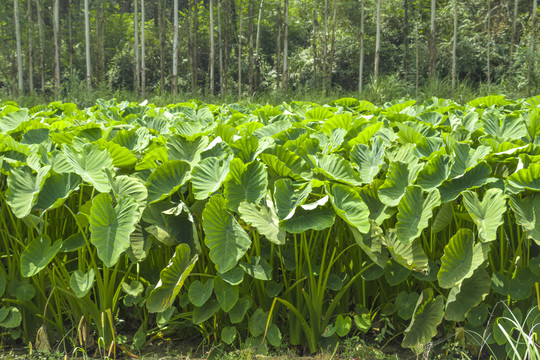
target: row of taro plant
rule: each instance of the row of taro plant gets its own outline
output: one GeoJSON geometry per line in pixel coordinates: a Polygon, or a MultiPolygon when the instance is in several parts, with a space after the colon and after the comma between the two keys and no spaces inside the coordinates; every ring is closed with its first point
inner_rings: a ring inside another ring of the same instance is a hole
{"type": "MultiPolygon", "coordinates": [[[[278,106],[206,105],[194,101],[160,108],[144,104],[104,101],[91,108],[79,110],[73,104],[53,103],[27,110],[6,101],[0,108],[0,326],[3,336],[22,337],[46,349],[48,339],[71,346],[87,346],[92,333],[102,350],[140,348],[151,339],[173,333],[211,343],[254,346],[262,353],[285,342],[314,352],[352,334],[369,332],[378,339],[392,337],[418,352],[435,339],[456,335],[465,344],[486,344],[494,351],[509,351],[508,338],[494,319],[502,313],[501,299],[520,316],[538,304],[540,273],[540,97],[508,102],[503,96],[489,96],[463,105],[435,98],[418,105],[414,101],[389,103],[379,108],[368,102],[345,98],[326,105],[294,102],[278,106]]],[[[538,307],[527,315],[525,328],[538,333],[538,307]]]]}

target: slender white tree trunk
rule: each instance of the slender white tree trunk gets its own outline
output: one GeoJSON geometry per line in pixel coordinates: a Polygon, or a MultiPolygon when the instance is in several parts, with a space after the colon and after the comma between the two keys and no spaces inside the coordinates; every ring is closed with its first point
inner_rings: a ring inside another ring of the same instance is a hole
{"type": "Polygon", "coordinates": [[[44,92],[45,88],[45,77],[44,72],[45,74],[44,65],[44,27],[43,20],[41,14],[41,6],[40,1],[42,0],[36,0],[37,9],[38,25],[40,44],[40,73],[41,87],[41,91],[44,92]]]}
{"type": "Polygon", "coordinates": [[[14,0],[14,18],[16,34],[17,61],[18,73],[18,88],[19,94],[23,94],[23,73],[22,60],[21,45],[21,41],[19,23],[18,0],[14,0]]]}
{"type": "Polygon", "coordinates": [[[325,0],[325,4],[323,22],[324,22],[323,29],[324,27],[323,42],[323,48],[322,69],[322,73],[323,77],[322,82],[322,86],[323,94],[326,94],[327,86],[327,73],[326,75],[327,69],[327,38],[328,30],[327,32],[328,12],[328,0],[325,0]]]}
{"type": "Polygon", "coordinates": [[[213,0],[210,0],[209,6],[210,18],[210,25],[209,29],[210,35],[209,33],[210,41],[210,57],[209,61],[210,73],[210,85],[209,89],[210,91],[210,95],[213,96],[214,94],[214,56],[215,58],[214,49],[214,20],[213,15],[214,11],[213,0]]]}
{"type": "Polygon", "coordinates": [[[515,0],[514,3],[514,9],[512,21],[512,31],[511,35],[510,54],[509,58],[510,62],[509,68],[510,72],[510,79],[514,78],[513,77],[514,61],[513,57],[514,55],[514,51],[516,40],[517,23],[518,11],[519,0],[515,0]]]}
{"type": "Polygon", "coordinates": [[[86,78],[87,86],[88,90],[91,90],[91,68],[90,45],[90,31],[89,12],[89,8],[88,1],[90,0],[85,0],[84,3],[85,8],[84,12],[85,22],[85,44],[86,52],[86,78]]]}
{"type": "Polygon", "coordinates": [[[284,37],[283,58],[283,91],[287,92],[288,88],[288,42],[289,20],[289,0],[284,0],[284,12],[285,10],[284,17],[285,15],[284,24],[284,37]]]}
{"type": "Polygon", "coordinates": [[[177,94],[178,88],[178,28],[179,24],[178,15],[178,0],[174,0],[173,11],[174,12],[173,19],[174,24],[173,26],[174,30],[173,41],[173,48],[172,81],[172,90],[173,94],[177,94]]]}
{"type": "Polygon", "coordinates": [[[28,28],[28,75],[29,93],[33,93],[34,89],[33,78],[33,30],[34,28],[32,16],[32,1],[28,1],[28,23],[29,21],[28,28]]]}
{"type": "Polygon", "coordinates": [[[490,58],[491,54],[491,0],[488,0],[488,4],[487,25],[487,30],[488,34],[487,45],[487,76],[488,88],[488,92],[491,93],[491,62],[490,58]]]}
{"type": "Polygon", "coordinates": [[[145,0],[141,0],[141,94],[144,99],[146,97],[145,90],[145,78],[146,80],[145,73],[145,0]]]}
{"type": "Polygon", "coordinates": [[[139,47],[139,34],[138,3],[139,0],[134,0],[134,54],[135,64],[134,83],[134,87],[135,93],[138,93],[140,84],[140,70],[139,47]]]}
{"type": "Polygon", "coordinates": [[[422,1],[418,0],[416,16],[416,20],[415,41],[415,97],[418,98],[419,82],[419,42],[420,20],[420,14],[421,2],[422,1]]]}
{"type": "Polygon", "coordinates": [[[436,75],[436,50],[437,52],[436,45],[436,26],[435,22],[436,16],[436,0],[431,0],[431,11],[430,34],[430,45],[429,43],[430,50],[430,80],[433,81],[436,75]]]}
{"type": "Polygon", "coordinates": [[[363,90],[363,78],[364,56],[364,18],[365,0],[360,0],[361,3],[360,8],[360,47],[359,70],[359,84],[358,86],[359,96],[362,94],[363,90]]]}
{"type": "Polygon", "coordinates": [[[261,0],[259,8],[258,20],[257,25],[256,41],[256,45],[255,52],[258,57],[260,39],[260,31],[261,27],[262,17],[263,10],[264,0],[261,0]]]}
{"type": "Polygon", "coordinates": [[[238,40],[238,99],[242,99],[242,76],[241,67],[242,47],[242,36],[243,14],[243,5],[242,0],[240,0],[240,10],[238,40]]]}
{"type": "Polygon", "coordinates": [[[218,40],[219,54],[219,76],[220,92],[221,96],[224,96],[223,67],[223,48],[222,37],[221,14],[221,0],[217,0],[218,22],[218,36],[219,42],[218,40]]]}
{"type": "Polygon", "coordinates": [[[55,48],[55,65],[54,80],[55,92],[58,93],[60,89],[60,35],[59,12],[59,0],[55,0],[53,10],[53,18],[54,16],[53,23],[54,38],[55,48]]]}
{"type": "Polygon", "coordinates": [[[376,19],[376,40],[375,49],[374,70],[374,83],[378,82],[377,81],[379,70],[380,45],[380,35],[381,31],[380,14],[381,0],[377,0],[376,19]]]}
{"type": "Polygon", "coordinates": [[[456,86],[457,70],[457,31],[458,19],[457,15],[458,1],[454,0],[454,22],[453,35],[452,58],[452,91],[454,94],[456,86]]]}

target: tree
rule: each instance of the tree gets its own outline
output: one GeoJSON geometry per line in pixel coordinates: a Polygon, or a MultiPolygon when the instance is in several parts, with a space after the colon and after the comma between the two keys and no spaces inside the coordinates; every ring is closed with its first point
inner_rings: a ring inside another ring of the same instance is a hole
{"type": "Polygon", "coordinates": [[[334,0],[333,5],[333,19],[332,28],[331,47],[329,63],[329,71],[328,75],[329,79],[329,86],[331,89],[332,85],[332,76],[334,63],[335,47],[335,34],[336,24],[337,4],[337,0],[334,0]]]}
{"type": "Polygon", "coordinates": [[[454,0],[454,15],[453,33],[452,56],[452,71],[451,75],[452,79],[452,93],[454,93],[456,86],[456,78],[457,66],[456,62],[457,52],[457,30],[458,20],[457,13],[458,1],[454,0]]]}
{"type": "Polygon", "coordinates": [[[373,76],[375,84],[377,81],[379,69],[380,46],[380,37],[381,29],[380,14],[381,0],[377,0],[376,19],[376,40],[375,49],[374,70],[374,74],[373,76]]]}
{"type": "Polygon", "coordinates": [[[317,54],[317,27],[318,23],[317,14],[317,0],[313,0],[313,27],[312,46],[313,62],[312,85],[313,89],[315,89],[317,84],[316,85],[317,71],[317,61],[318,63],[317,54]]]}
{"type": "Polygon", "coordinates": [[[37,10],[38,21],[38,25],[40,44],[40,71],[41,91],[44,92],[45,90],[45,78],[44,55],[44,27],[43,20],[41,12],[41,5],[40,0],[36,0],[37,10]]]}
{"type": "Polygon", "coordinates": [[[146,29],[145,22],[145,0],[141,0],[141,94],[144,99],[146,96],[145,89],[146,91],[146,77],[145,54],[145,27],[146,29]]]}
{"type": "Polygon", "coordinates": [[[515,0],[514,3],[514,10],[512,20],[512,24],[511,41],[510,45],[509,64],[509,78],[511,79],[513,78],[514,62],[514,51],[516,39],[517,21],[519,0],[515,0]]]}
{"type": "Polygon", "coordinates": [[[140,71],[139,48],[139,31],[138,26],[139,28],[138,11],[138,0],[134,0],[134,58],[135,62],[134,81],[134,90],[137,94],[139,90],[140,80],[140,71]]]}
{"type": "Polygon", "coordinates": [[[210,95],[214,96],[214,56],[215,58],[214,49],[214,22],[213,13],[214,11],[213,0],[210,0],[209,6],[210,18],[209,34],[210,42],[210,57],[209,61],[210,79],[210,85],[209,89],[210,91],[210,95]]]}
{"type": "Polygon", "coordinates": [[[284,42],[283,51],[283,82],[282,87],[284,92],[287,92],[288,88],[289,69],[288,68],[288,44],[289,22],[289,0],[284,0],[284,8],[285,14],[284,12],[285,17],[284,22],[284,37],[283,44],[284,42]]]}
{"type": "Polygon", "coordinates": [[[536,26],[537,4],[538,0],[533,0],[533,8],[531,18],[531,23],[532,29],[531,33],[530,46],[531,47],[530,52],[529,61],[528,82],[528,94],[531,95],[531,87],[532,77],[535,73],[535,45],[537,37],[536,36],[536,26]]]}
{"type": "Polygon", "coordinates": [[[358,86],[359,96],[362,94],[363,90],[363,77],[364,55],[364,16],[365,2],[364,0],[360,0],[361,3],[360,8],[360,47],[359,70],[359,84],[358,86]]]}
{"type": "Polygon", "coordinates": [[[161,95],[164,91],[165,83],[165,33],[164,12],[163,0],[158,0],[157,3],[158,11],[157,9],[158,15],[159,43],[160,63],[160,77],[159,88],[161,95]]]}
{"type": "Polygon", "coordinates": [[[86,78],[87,86],[88,90],[91,90],[91,69],[90,46],[90,34],[89,13],[88,0],[84,0],[84,6],[85,28],[85,32],[86,66],[86,78]]]}
{"type": "Polygon", "coordinates": [[[491,58],[490,60],[491,52],[491,47],[490,49],[491,43],[491,0],[488,0],[487,24],[487,37],[488,35],[487,44],[487,74],[488,92],[491,92],[491,58]]]}
{"type": "Polygon", "coordinates": [[[172,86],[171,84],[173,94],[177,94],[178,88],[178,28],[179,24],[178,17],[178,0],[174,0],[173,10],[174,12],[173,20],[174,22],[173,29],[174,27],[173,44],[173,53],[172,86]]]}
{"type": "Polygon", "coordinates": [[[429,44],[430,70],[430,81],[434,81],[436,74],[437,55],[436,40],[436,29],[435,25],[436,13],[436,0],[431,0],[431,14],[429,44]]]}
{"type": "Polygon", "coordinates": [[[18,0],[14,0],[14,17],[16,36],[17,59],[18,79],[18,90],[22,95],[23,89],[23,73],[22,60],[21,47],[21,43],[19,23],[18,0]]]}
{"type": "Polygon", "coordinates": [[[61,47],[60,40],[60,33],[59,10],[59,0],[54,0],[53,15],[53,28],[54,34],[55,64],[54,79],[54,83],[55,93],[58,93],[60,89],[60,45],[61,47]]]}
{"type": "Polygon", "coordinates": [[[404,0],[404,10],[403,33],[403,42],[404,46],[403,57],[403,67],[404,79],[405,83],[407,83],[408,77],[408,0],[404,0]]]}
{"type": "Polygon", "coordinates": [[[238,99],[242,99],[242,69],[241,65],[242,49],[242,37],[243,15],[243,5],[242,0],[240,0],[239,22],[238,41],[238,99]]]}
{"type": "Polygon", "coordinates": [[[217,0],[218,14],[218,36],[219,42],[218,40],[219,56],[219,73],[220,95],[224,97],[224,81],[223,76],[224,78],[223,71],[223,51],[224,45],[222,42],[222,35],[221,12],[221,1],[223,0],[217,0]]]}
{"type": "Polygon", "coordinates": [[[248,15],[249,19],[248,26],[248,74],[249,92],[251,96],[254,91],[254,58],[253,43],[254,23],[253,19],[254,13],[253,15],[254,9],[253,0],[248,0],[248,15]]]}
{"type": "Polygon", "coordinates": [[[33,31],[32,8],[32,1],[28,1],[28,74],[29,92],[32,93],[34,92],[33,75],[33,31]]]}
{"type": "Polygon", "coordinates": [[[277,25],[276,48],[276,60],[275,64],[276,78],[276,87],[280,87],[280,79],[281,69],[280,65],[281,55],[281,32],[282,28],[281,9],[281,0],[277,0],[277,25]]]}
{"type": "Polygon", "coordinates": [[[419,80],[419,42],[420,22],[420,18],[421,0],[417,0],[416,17],[415,41],[415,97],[418,98],[419,80]]]}
{"type": "Polygon", "coordinates": [[[323,94],[326,94],[327,88],[326,80],[327,78],[326,74],[327,66],[327,37],[328,31],[327,33],[328,11],[328,0],[325,0],[324,16],[323,21],[324,25],[323,44],[323,54],[322,63],[323,67],[322,72],[323,77],[322,86],[323,94]]]}

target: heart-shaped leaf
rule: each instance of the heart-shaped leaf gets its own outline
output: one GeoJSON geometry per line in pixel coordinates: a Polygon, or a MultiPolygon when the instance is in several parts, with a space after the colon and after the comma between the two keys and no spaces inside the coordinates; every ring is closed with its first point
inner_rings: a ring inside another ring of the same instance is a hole
{"type": "Polygon", "coordinates": [[[277,245],[281,245],[285,244],[285,230],[279,227],[279,219],[273,208],[268,206],[260,206],[243,201],[238,208],[238,212],[243,220],[250,225],[255,227],[259,233],[263,235],[271,242],[277,245]]]}
{"type": "Polygon", "coordinates": [[[11,210],[16,217],[23,218],[27,216],[37,202],[38,196],[43,187],[50,169],[50,166],[45,166],[39,169],[37,175],[33,175],[32,170],[26,166],[22,166],[12,170],[7,177],[6,203],[10,206],[11,210]]]}
{"type": "Polygon", "coordinates": [[[238,212],[238,206],[244,201],[257,204],[265,196],[268,183],[267,174],[263,164],[257,161],[252,162],[245,166],[240,159],[236,158],[231,161],[229,168],[229,172],[224,183],[224,194],[227,201],[227,207],[233,211],[238,212]]]}
{"type": "Polygon", "coordinates": [[[464,321],[469,311],[474,307],[481,303],[490,292],[491,280],[488,273],[482,269],[477,269],[473,275],[451,289],[447,299],[445,317],[448,320],[457,322],[464,321]]]}
{"type": "Polygon", "coordinates": [[[335,185],[325,187],[330,199],[336,214],[342,218],[346,222],[357,229],[362,233],[366,233],[370,230],[369,213],[369,209],[357,192],[348,186],[339,184],[333,184],[335,185]]]}
{"type": "Polygon", "coordinates": [[[205,304],[212,294],[214,287],[214,282],[212,278],[203,284],[198,280],[191,283],[188,292],[189,299],[194,306],[200,307],[205,304]]]}
{"type": "Polygon", "coordinates": [[[202,159],[202,160],[194,166],[191,177],[191,181],[195,198],[201,200],[206,199],[220,188],[228,173],[229,169],[230,158],[222,159],[211,157],[202,159]]]}
{"type": "Polygon", "coordinates": [[[25,248],[21,255],[21,274],[25,277],[30,277],[38,273],[50,263],[62,246],[62,241],[57,241],[51,245],[51,241],[49,237],[45,235],[36,238],[25,248]]]}
{"type": "Polygon", "coordinates": [[[463,194],[463,202],[470,215],[477,227],[480,241],[489,242],[496,239],[499,226],[503,224],[503,214],[507,211],[506,202],[506,198],[501,189],[493,188],[486,191],[482,201],[479,200],[477,193],[470,191],[465,191],[463,194]]]}
{"type": "Polygon", "coordinates": [[[88,272],[84,273],[79,270],[73,272],[70,277],[70,286],[77,298],[83,298],[89,292],[93,285],[95,276],[95,272],[94,269],[90,269],[88,272]]]}
{"type": "Polygon", "coordinates": [[[107,193],[111,190],[107,176],[103,170],[106,169],[113,171],[113,161],[108,151],[100,148],[98,144],[85,144],[80,151],[68,145],[63,146],[63,152],[67,161],[73,168],[76,173],[85,181],[93,185],[96,190],[103,193],[107,193]]]}
{"type": "Polygon", "coordinates": [[[423,230],[429,225],[429,221],[433,215],[433,209],[440,204],[440,199],[439,192],[435,190],[428,192],[425,198],[422,189],[418,186],[411,186],[406,188],[404,196],[399,203],[397,217],[396,231],[399,241],[405,244],[409,244],[421,235],[423,230]]]}
{"type": "Polygon", "coordinates": [[[190,165],[186,162],[178,160],[170,160],[161,165],[149,176],[147,184],[148,192],[148,203],[153,203],[166,198],[179,189],[190,178],[190,165]]]}
{"type": "Polygon", "coordinates": [[[228,312],[235,306],[238,300],[239,296],[239,287],[231,285],[222,280],[220,277],[216,277],[214,281],[214,290],[217,299],[223,311],[228,312]]]}

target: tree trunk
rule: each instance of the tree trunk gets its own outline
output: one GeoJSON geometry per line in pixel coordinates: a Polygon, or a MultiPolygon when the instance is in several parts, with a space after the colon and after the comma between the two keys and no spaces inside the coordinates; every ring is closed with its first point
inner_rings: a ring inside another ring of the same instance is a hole
{"type": "Polygon", "coordinates": [[[257,25],[256,41],[256,45],[255,50],[256,56],[259,56],[260,35],[261,24],[262,20],[262,16],[263,10],[264,0],[261,0],[259,8],[258,20],[257,25]]]}
{"type": "Polygon", "coordinates": [[[88,0],[84,0],[84,4],[85,10],[84,9],[85,23],[85,31],[86,65],[86,78],[87,86],[88,90],[91,90],[91,68],[90,45],[90,34],[89,13],[89,9],[88,0]]]}
{"type": "Polygon", "coordinates": [[[32,5],[31,7],[32,2],[28,0],[28,74],[29,92],[32,93],[34,92],[33,75],[33,30],[34,28],[32,16],[32,5]]]}
{"type": "Polygon", "coordinates": [[[254,23],[253,19],[254,13],[253,4],[253,0],[248,0],[248,14],[249,18],[248,27],[248,73],[249,93],[251,96],[254,92],[254,72],[253,43],[254,23]]]}
{"type": "Polygon", "coordinates": [[[141,94],[144,100],[146,96],[145,90],[146,86],[146,82],[145,59],[145,0],[141,0],[141,94]]]}
{"type": "Polygon", "coordinates": [[[135,61],[134,84],[134,90],[137,95],[139,93],[140,79],[140,70],[139,47],[139,33],[138,4],[138,0],[134,0],[134,57],[135,61]]]}
{"type": "Polygon", "coordinates": [[[19,23],[18,0],[14,0],[14,17],[16,37],[17,58],[18,80],[18,90],[19,94],[23,94],[23,73],[22,58],[21,41],[19,23]]]}
{"type": "Polygon", "coordinates": [[[215,55],[214,42],[214,20],[213,15],[214,11],[213,0],[210,0],[209,6],[210,18],[209,36],[210,38],[210,60],[209,58],[210,75],[209,80],[210,84],[209,89],[211,97],[214,95],[214,59],[215,55]]]}
{"type": "Polygon", "coordinates": [[[54,16],[53,23],[54,38],[55,48],[55,64],[54,81],[55,93],[58,94],[60,89],[60,35],[59,12],[59,0],[55,0],[53,10],[53,18],[54,16]]]}
{"type": "Polygon", "coordinates": [[[72,12],[71,8],[72,6],[71,2],[68,2],[67,5],[68,28],[68,41],[69,63],[69,70],[70,76],[73,80],[73,48],[73,35],[72,16],[72,12]]]}
{"type": "Polygon", "coordinates": [[[404,16],[403,37],[404,48],[403,57],[403,66],[404,78],[404,82],[407,83],[408,79],[408,24],[408,0],[404,0],[404,16]]]}
{"type": "Polygon", "coordinates": [[[454,24],[453,35],[452,58],[452,93],[454,94],[456,86],[457,70],[457,29],[458,21],[457,14],[458,1],[454,0],[454,24]]]}
{"type": "Polygon", "coordinates": [[[197,31],[198,5],[197,0],[192,0],[191,5],[191,15],[192,25],[190,33],[191,44],[190,48],[191,52],[190,64],[191,72],[191,90],[192,94],[195,94],[197,87],[197,31]]]}
{"type": "Polygon", "coordinates": [[[430,35],[430,41],[429,45],[430,59],[430,81],[434,81],[436,74],[436,66],[437,62],[436,55],[437,50],[436,47],[436,29],[435,25],[436,13],[436,0],[431,0],[431,12],[430,35]]]}
{"type": "Polygon", "coordinates": [[[380,46],[380,37],[381,29],[380,14],[381,0],[377,0],[376,19],[376,41],[375,48],[374,69],[374,83],[376,83],[378,78],[379,68],[380,46]]]}
{"type": "Polygon", "coordinates": [[[529,97],[531,94],[531,89],[533,80],[535,80],[535,64],[536,60],[535,53],[535,45],[537,37],[536,36],[536,24],[537,4],[537,0],[533,0],[533,8],[531,18],[531,24],[532,28],[531,35],[531,46],[530,55],[529,59],[530,63],[528,74],[528,89],[529,97]]]}
{"type": "Polygon", "coordinates": [[[312,83],[312,87],[315,91],[317,84],[317,68],[318,70],[317,63],[317,32],[318,28],[317,11],[317,0],[313,0],[313,34],[312,41],[313,63],[312,83]]]}
{"type": "Polygon", "coordinates": [[[415,96],[417,100],[418,98],[419,82],[419,40],[420,22],[420,18],[421,0],[417,0],[418,4],[417,5],[416,21],[415,42],[415,96]]]}
{"type": "Polygon", "coordinates": [[[172,82],[171,86],[173,94],[177,94],[178,90],[178,28],[179,24],[178,17],[178,0],[174,0],[173,10],[174,12],[174,20],[173,18],[174,23],[173,28],[174,26],[173,45],[173,57],[172,82]]]}
{"type": "Polygon", "coordinates": [[[364,0],[360,0],[361,3],[360,8],[360,47],[359,70],[359,83],[358,87],[359,93],[360,97],[363,91],[363,78],[364,56],[364,17],[365,2],[364,0]]]}
{"type": "Polygon", "coordinates": [[[163,0],[158,0],[157,4],[158,6],[158,19],[159,37],[160,49],[159,47],[160,57],[160,89],[159,87],[160,94],[164,94],[165,80],[165,50],[164,52],[165,45],[165,41],[164,34],[165,36],[164,19],[164,13],[163,0]]]}
{"type": "Polygon", "coordinates": [[[217,0],[217,4],[218,10],[217,8],[218,20],[218,36],[219,42],[218,40],[219,56],[219,76],[220,94],[223,98],[224,94],[223,63],[223,48],[224,44],[222,42],[222,35],[221,12],[221,1],[223,0],[217,0]]]}
{"type": "Polygon", "coordinates": [[[324,95],[326,95],[327,89],[327,38],[328,30],[327,32],[328,12],[328,0],[325,0],[324,16],[323,20],[324,26],[323,43],[323,47],[322,70],[322,91],[324,95]]]}
{"type": "Polygon", "coordinates": [[[242,99],[242,73],[241,69],[242,49],[242,36],[243,14],[243,5],[242,0],[240,0],[239,22],[238,41],[238,99],[242,99]]]}
{"type": "Polygon", "coordinates": [[[45,90],[45,80],[44,57],[44,25],[41,13],[41,7],[40,0],[36,0],[37,9],[38,25],[40,44],[40,73],[41,87],[41,91],[44,92],[45,90]]]}
{"type": "Polygon", "coordinates": [[[289,19],[289,0],[284,0],[284,8],[285,14],[284,12],[285,17],[284,22],[284,36],[283,57],[283,79],[282,88],[284,92],[288,92],[288,41],[289,19]]]}
{"type": "Polygon", "coordinates": [[[512,20],[512,27],[511,40],[510,49],[509,62],[510,60],[509,67],[509,72],[510,70],[509,77],[512,82],[513,77],[514,63],[513,55],[514,57],[514,51],[516,40],[517,19],[518,15],[518,10],[519,0],[515,0],[514,3],[514,10],[512,20]]]}
{"type": "Polygon", "coordinates": [[[337,4],[337,0],[334,0],[333,7],[334,7],[333,12],[332,36],[331,41],[331,47],[329,63],[329,87],[331,90],[332,86],[333,63],[334,60],[335,52],[335,32],[336,24],[337,4]]]}
{"type": "Polygon", "coordinates": [[[280,88],[281,76],[281,68],[280,64],[281,60],[281,31],[282,27],[281,10],[281,0],[277,0],[277,26],[276,49],[276,88],[280,88]]]}
{"type": "Polygon", "coordinates": [[[487,76],[488,88],[488,92],[491,93],[491,63],[490,59],[491,51],[491,0],[488,0],[488,4],[487,25],[488,38],[487,45],[487,76]]]}

